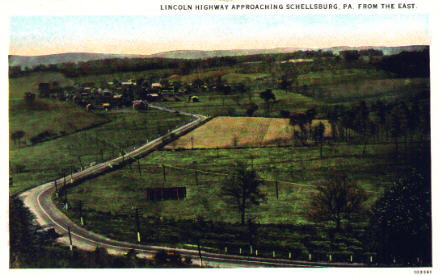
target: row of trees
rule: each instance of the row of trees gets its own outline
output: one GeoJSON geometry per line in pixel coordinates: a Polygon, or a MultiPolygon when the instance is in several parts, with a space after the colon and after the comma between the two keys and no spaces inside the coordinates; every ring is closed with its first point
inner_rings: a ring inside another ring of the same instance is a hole
{"type": "Polygon", "coordinates": [[[370,140],[377,142],[387,142],[391,140],[395,143],[397,153],[399,141],[402,137],[405,143],[416,139],[426,139],[429,134],[430,124],[429,106],[420,103],[420,101],[415,100],[410,102],[409,107],[405,102],[401,101],[394,103],[386,103],[379,100],[368,106],[365,101],[361,101],[356,104],[349,107],[341,105],[336,105],[327,109],[327,116],[331,126],[332,138],[336,140],[349,142],[355,140],[363,142],[365,147],[370,140]]]}

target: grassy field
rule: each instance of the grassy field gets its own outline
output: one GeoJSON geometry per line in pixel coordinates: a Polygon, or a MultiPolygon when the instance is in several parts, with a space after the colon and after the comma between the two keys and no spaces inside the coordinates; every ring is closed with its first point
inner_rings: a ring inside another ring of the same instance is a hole
{"type": "MultiPolygon", "coordinates": [[[[281,145],[288,145],[292,144],[293,132],[293,126],[289,125],[289,119],[253,117],[216,117],[207,123],[185,135],[165,147],[167,149],[194,149],[217,148],[250,147],[272,146],[281,145]]],[[[322,121],[326,128],[324,136],[331,136],[331,129],[327,120],[313,120],[312,127],[317,125],[322,121]]],[[[299,126],[295,126],[296,131],[300,131],[299,126]]]]}
{"type": "Polygon", "coordinates": [[[264,100],[258,95],[263,91],[256,90],[252,90],[251,93],[244,95],[224,95],[216,93],[196,93],[190,94],[199,96],[200,102],[187,102],[187,96],[181,96],[178,102],[173,99],[160,104],[182,110],[203,114],[213,115],[221,115],[246,116],[247,103],[252,102],[256,103],[259,107],[259,108],[252,116],[280,117],[280,110],[293,110],[304,111],[310,108],[322,105],[322,102],[311,97],[305,96],[301,94],[292,92],[286,93],[281,90],[275,89],[273,92],[276,98],[275,102],[271,102],[270,110],[267,110],[264,100]]]}
{"type": "Polygon", "coordinates": [[[269,74],[265,73],[252,73],[246,74],[242,73],[238,73],[232,68],[220,68],[220,69],[205,71],[197,73],[193,73],[186,75],[173,75],[169,77],[169,81],[180,81],[186,83],[194,82],[197,79],[203,79],[201,80],[211,79],[215,81],[217,78],[221,78],[221,80],[227,83],[231,83],[231,84],[249,81],[254,81],[258,78],[266,77],[269,74]]]}
{"type": "Polygon", "coordinates": [[[36,73],[33,73],[24,77],[12,78],[9,79],[9,97],[10,101],[21,100],[26,92],[34,92],[38,91],[38,87],[39,83],[45,82],[47,83],[58,82],[60,87],[66,86],[70,86],[74,84],[73,80],[66,77],[63,74],[54,72],[40,72],[36,73]]]}
{"type": "Polygon", "coordinates": [[[11,194],[22,190],[33,185],[59,177],[65,172],[69,174],[71,168],[76,170],[91,163],[109,159],[118,156],[121,150],[127,150],[131,147],[142,144],[176,127],[181,125],[190,120],[189,116],[177,116],[171,113],[155,110],[149,110],[145,112],[137,112],[123,111],[104,114],[104,118],[110,122],[103,125],[30,146],[10,149],[10,167],[14,181],[14,186],[9,188],[11,194]]]}
{"type": "Polygon", "coordinates": [[[298,85],[301,86],[305,85],[310,86],[316,86],[346,82],[358,81],[360,79],[386,79],[392,76],[390,73],[381,70],[375,69],[351,68],[349,69],[326,70],[318,71],[314,71],[304,74],[298,75],[298,85]]]}
{"type": "Polygon", "coordinates": [[[153,76],[158,79],[164,75],[168,75],[173,71],[169,69],[157,69],[155,70],[150,70],[134,72],[117,72],[110,74],[88,75],[77,77],[72,78],[73,81],[77,83],[87,83],[92,82],[98,85],[102,83],[105,83],[109,81],[118,80],[118,81],[135,80],[142,78],[148,79],[153,76]]]}
{"type": "Polygon", "coordinates": [[[257,169],[259,176],[267,181],[263,188],[270,200],[255,211],[260,223],[305,222],[303,212],[310,192],[314,189],[315,184],[322,179],[330,168],[346,171],[352,178],[361,183],[364,188],[374,194],[380,193],[381,189],[392,182],[392,176],[388,173],[391,166],[399,166],[399,163],[389,163],[387,152],[392,152],[394,145],[378,144],[367,147],[368,155],[361,157],[362,145],[338,145],[337,150],[331,145],[324,146],[324,159],[319,159],[319,147],[279,147],[236,149],[212,149],[188,151],[157,151],[140,161],[140,171],[137,163],[115,172],[95,178],[73,188],[69,193],[69,199],[73,201],[81,199],[88,208],[98,210],[105,209],[112,213],[123,213],[135,207],[144,209],[146,214],[152,215],[159,210],[152,206],[160,206],[160,215],[176,218],[192,218],[200,213],[208,217],[210,212],[204,209],[212,209],[217,215],[215,219],[220,221],[237,222],[238,216],[228,210],[219,196],[220,185],[228,175],[235,161],[242,160],[257,169]],[[183,201],[168,201],[153,203],[144,200],[144,189],[148,187],[160,187],[164,186],[187,186],[187,199],[183,201]],[[279,181],[279,201],[273,201],[275,194],[274,180],[279,181]],[[166,180],[164,185],[162,165],[165,165],[166,180]],[[294,205],[298,205],[296,212],[292,213],[294,205]],[[195,178],[196,170],[198,174],[197,184],[195,178]],[[367,173],[374,171],[375,175],[367,173]],[[275,215],[284,209],[281,214],[275,215]]]}
{"type": "MultiPolygon", "coordinates": [[[[238,252],[239,247],[246,245],[247,230],[238,224],[240,217],[238,212],[223,201],[221,194],[221,185],[228,177],[235,161],[240,160],[255,168],[260,178],[265,180],[262,190],[267,199],[259,206],[250,209],[248,215],[258,226],[258,237],[253,243],[261,248],[275,248],[286,251],[293,248],[305,257],[307,252],[321,253],[329,249],[327,228],[308,221],[306,214],[311,196],[317,183],[326,177],[329,170],[343,171],[362,186],[368,193],[367,207],[371,206],[384,189],[393,182],[395,173],[406,169],[404,159],[392,159],[393,144],[367,145],[367,156],[362,156],[362,145],[333,144],[324,146],[324,159],[319,159],[319,147],[281,147],[216,149],[171,151],[167,150],[157,151],[135,163],[117,171],[86,181],[68,190],[68,199],[71,207],[67,214],[79,222],[78,205],[81,200],[87,228],[114,238],[135,242],[134,210],[138,208],[142,216],[141,225],[143,241],[150,244],[177,244],[181,246],[194,241],[190,230],[197,225],[196,218],[205,221],[203,233],[203,245],[221,250],[225,244],[238,252]],[[186,200],[154,202],[146,200],[145,191],[147,187],[161,187],[185,186],[187,190],[186,200]],[[275,193],[278,185],[278,199],[275,193]]],[[[354,233],[339,236],[339,243],[334,251],[360,254],[360,237],[354,233]]],[[[355,224],[355,229],[363,224],[355,224]]]]}
{"type": "Polygon", "coordinates": [[[416,95],[421,92],[429,91],[429,79],[417,78],[411,79],[380,79],[376,80],[372,79],[368,80],[362,80],[324,85],[307,88],[303,92],[304,94],[314,98],[319,99],[325,102],[334,103],[338,103],[351,102],[362,99],[367,101],[371,100],[375,101],[380,100],[387,102],[393,101],[416,95]]]}
{"type": "Polygon", "coordinates": [[[107,121],[104,117],[89,113],[77,106],[51,99],[41,99],[37,98],[33,104],[26,104],[23,97],[26,92],[32,92],[37,94],[39,82],[52,82],[57,81],[60,86],[65,86],[72,85],[73,81],[65,77],[59,73],[35,73],[28,76],[10,79],[9,84],[9,130],[11,134],[14,131],[21,130],[25,132],[25,136],[17,145],[10,139],[10,147],[15,148],[21,146],[30,144],[29,139],[34,136],[45,131],[49,132],[56,136],[69,134],[78,130],[106,122],[107,121]]]}

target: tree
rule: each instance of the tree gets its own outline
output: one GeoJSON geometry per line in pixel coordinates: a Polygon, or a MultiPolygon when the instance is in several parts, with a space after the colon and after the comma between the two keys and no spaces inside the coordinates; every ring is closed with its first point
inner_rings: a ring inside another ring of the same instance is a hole
{"type": "Polygon", "coordinates": [[[346,61],[350,62],[357,61],[359,59],[360,55],[358,51],[356,50],[344,50],[346,51],[341,51],[340,54],[346,61]]]}
{"type": "MultiPolygon", "coordinates": [[[[246,93],[247,94],[250,90],[249,86],[241,82],[234,86],[234,90],[239,94],[242,99],[246,93]]],[[[247,79],[247,82],[250,83],[250,81],[251,80],[247,79]]]]}
{"type": "Polygon", "coordinates": [[[241,162],[237,162],[234,167],[232,172],[232,176],[227,179],[223,184],[222,189],[222,195],[224,198],[225,202],[236,208],[241,217],[241,224],[245,224],[246,211],[251,207],[259,204],[266,198],[260,191],[260,187],[264,182],[258,178],[256,171],[252,168],[248,168],[246,164],[241,162]]]}
{"type": "Polygon", "coordinates": [[[392,263],[392,258],[396,258],[401,262],[405,264],[422,264],[431,265],[432,254],[431,249],[432,244],[431,237],[431,204],[430,181],[429,174],[424,174],[414,169],[405,175],[399,177],[389,189],[376,202],[370,217],[370,221],[369,234],[371,238],[368,242],[371,248],[368,249],[375,251],[383,263],[392,263]]]}
{"type": "Polygon", "coordinates": [[[402,110],[397,105],[392,108],[392,109],[389,115],[388,122],[389,127],[391,136],[394,140],[395,146],[395,154],[397,157],[398,153],[398,150],[399,138],[402,134],[404,131],[404,127],[405,123],[402,115],[402,110]]]}
{"type": "Polygon", "coordinates": [[[335,229],[338,233],[341,229],[341,225],[343,221],[349,221],[361,215],[363,211],[363,205],[367,198],[366,192],[355,182],[342,172],[331,172],[325,180],[316,186],[316,191],[312,197],[310,205],[310,209],[308,215],[310,220],[317,222],[333,222],[335,225],[335,229]]]}
{"type": "Polygon", "coordinates": [[[24,96],[24,100],[27,105],[30,106],[35,102],[35,98],[36,96],[35,94],[30,92],[26,92],[24,96]]]}
{"type": "Polygon", "coordinates": [[[309,124],[309,129],[310,135],[311,137],[312,129],[312,121],[314,120],[317,113],[315,109],[316,108],[311,108],[306,111],[306,119],[308,126],[309,124]]]}
{"type": "Polygon", "coordinates": [[[287,93],[289,88],[292,84],[292,81],[289,80],[287,75],[282,75],[280,80],[279,81],[279,85],[281,89],[285,91],[286,95],[287,93]]]}
{"type": "Polygon", "coordinates": [[[289,124],[293,127],[294,137],[297,138],[294,136],[298,136],[301,141],[302,144],[304,145],[307,139],[307,131],[305,126],[307,122],[307,117],[306,113],[302,112],[292,112],[290,113],[289,124]],[[301,132],[298,134],[295,129],[296,124],[300,127],[301,132]]]}
{"type": "Polygon", "coordinates": [[[266,89],[265,91],[260,93],[260,98],[262,98],[265,102],[266,106],[266,110],[267,116],[270,113],[271,101],[274,102],[275,102],[276,98],[274,94],[271,89],[266,89]]]}
{"type": "Polygon", "coordinates": [[[25,136],[25,132],[21,130],[16,130],[11,133],[11,138],[14,142],[14,144],[17,144],[17,140],[19,143],[21,139],[25,136]]]}
{"type": "Polygon", "coordinates": [[[253,102],[250,102],[246,104],[245,103],[246,113],[248,116],[252,116],[253,115],[255,111],[257,111],[259,107],[258,106],[258,105],[253,102]]]}
{"type": "Polygon", "coordinates": [[[320,146],[320,159],[322,159],[322,150],[324,138],[325,128],[324,124],[321,122],[316,126],[314,127],[313,132],[314,140],[318,142],[319,142],[320,146]]]}

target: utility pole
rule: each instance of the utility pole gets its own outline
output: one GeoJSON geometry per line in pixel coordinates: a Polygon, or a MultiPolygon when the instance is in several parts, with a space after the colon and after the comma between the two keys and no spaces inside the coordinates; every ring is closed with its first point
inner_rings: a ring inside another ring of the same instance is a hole
{"type": "Polygon", "coordinates": [[[71,252],[73,249],[72,240],[70,227],[68,225],[68,233],[70,246],[69,247],[71,252]]]}
{"type": "Polygon", "coordinates": [[[166,180],[166,171],[165,166],[166,165],[162,164],[163,172],[163,188],[165,186],[166,180]]]}
{"type": "Polygon", "coordinates": [[[193,164],[195,176],[195,182],[197,186],[198,184],[198,177],[197,162],[195,161],[194,160],[193,164]]]}
{"type": "Polygon", "coordinates": [[[197,242],[198,250],[200,261],[200,267],[203,267],[202,262],[202,256],[201,251],[200,240],[198,237],[197,242]]]}

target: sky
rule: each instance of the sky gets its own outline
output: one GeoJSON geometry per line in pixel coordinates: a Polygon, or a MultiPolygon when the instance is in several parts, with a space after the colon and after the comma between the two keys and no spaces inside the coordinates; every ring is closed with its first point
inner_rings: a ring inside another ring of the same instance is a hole
{"type": "Polygon", "coordinates": [[[41,55],[70,52],[80,52],[126,54],[149,54],[177,50],[219,50],[242,49],[265,49],[285,47],[320,48],[338,46],[394,46],[430,44],[429,20],[427,15],[415,14],[342,14],[334,15],[328,14],[284,15],[224,15],[220,14],[202,15],[175,15],[125,16],[16,16],[10,18],[10,32],[9,55],[41,55]]]}

